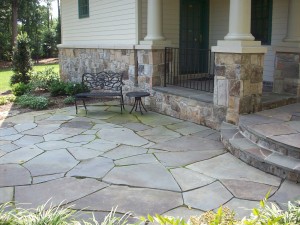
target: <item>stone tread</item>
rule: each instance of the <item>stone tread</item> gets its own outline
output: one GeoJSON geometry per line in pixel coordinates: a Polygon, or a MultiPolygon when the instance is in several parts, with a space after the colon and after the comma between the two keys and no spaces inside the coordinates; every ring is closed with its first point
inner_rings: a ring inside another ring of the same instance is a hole
{"type": "Polygon", "coordinates": [[[254,143],[242,134],[238,127],[230,124],[223,123],[221,127],[221,140],[227,149],[234,155],[246,163],[251,165],[268,173],[273,174],[282,178],[286,178],[290,180],[300,182],[300,159],[285,155],[276,151],[261,147],[254,143]]]}

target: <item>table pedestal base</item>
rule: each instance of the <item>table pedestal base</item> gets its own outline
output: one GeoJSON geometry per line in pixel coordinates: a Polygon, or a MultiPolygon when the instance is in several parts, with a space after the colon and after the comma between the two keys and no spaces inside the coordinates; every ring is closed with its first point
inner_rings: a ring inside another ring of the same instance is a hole
{"type": "Polygon", "coordinates": [[[130,115],[135,107],[135,111],[137,111],[138,107],[139,107],[141,114],[143,114],[142,109],[142,107],[145,111],[146,113],[147,111],[142,102],[141,97],[135,97],[135,101],[133,106],[130,112],[130,115]]]}

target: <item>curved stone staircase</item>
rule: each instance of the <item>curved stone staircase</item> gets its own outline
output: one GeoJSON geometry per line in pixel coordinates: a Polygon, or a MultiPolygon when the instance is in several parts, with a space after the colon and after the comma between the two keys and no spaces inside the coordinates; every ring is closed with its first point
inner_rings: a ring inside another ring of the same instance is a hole
{"type": "Polygon", "coordinates": [[[261,170],[278,176],[282,178],[298,182],[300,182],[300,103],[296,103],[278,108],[264,111],[255,114],[245,115],[241,116],[238,126],[226,123],[223,123],[221,127],[221,139],[226,148],[234,155],[243,161],[261,170]]]}

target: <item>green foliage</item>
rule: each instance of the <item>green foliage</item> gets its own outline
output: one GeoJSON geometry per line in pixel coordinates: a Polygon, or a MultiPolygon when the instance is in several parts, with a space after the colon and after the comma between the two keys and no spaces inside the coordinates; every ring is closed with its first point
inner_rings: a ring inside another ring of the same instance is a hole
{"type": "Polygon", "coordinates": [[[49,88],[49,90],[51,94],[51,96],[57,96],[66,95],[66,91],[65,90],[67,83],[62,81],[56,81],[52,82],[49,88]]]}
{"type": "Polygon", "coordinates": [[[48,90],[53,82],[58,81],[59,81],[59,77],[58,73],[54,72],[54,67],[45,67],[43,71],[35,71],[31,73],[30,78],[30,83],[32,87],[32,90],[42,89],[43,90],[48,90]]]}
{"type": "Polygon", "coordinates": [[[75,102],[75,98],[73,96],[69,96],[64,99],[64,104],[70,105],[68,104],[74,104],[75,102]]]}
{"type": "Polygon", "coordinates": [[[67,82],[65,87],[65,91],[67,95],[71,95],[72,96],[76,94],[85,92],[89,92],[89,88],[85,85],[80,83],[67,82]]]}
{"type": "Polygon", "coordinates": [[[124,214],[122,217],[117,217],[115,214],[117,208],[113,209],[112,209],[110,213],[106,216],[104,220],[101,224],[102,225],[127,225],[128,223],[128,219],[131,214],[129,213],[124,214]]]}
{"type": "Polygon", "coordinates": [[[50,101],[46,98],[41,96],[23,95],[19,97],[17,97],[15,102],[22,107],[26,108],[37,109],[35,110],[40,110],[48,108],[49,102],[50,101]]]}
{"type": "Polygon", "coordinates": [[[154,216],[148,215],[147,218],[143,217],[140,217],[140,221],[145,222],[145,223],[149,221],[149,222],[154,223],[156,223],[162,225],[189,225],[181,218],[176,218],[157,214],[154,216]]]}
{"type": "Polygon", "coordinates": [[[13,57],[12,62],[14,74],[14,78],[12,79],[11,80],[11,84],[14,84],[18,82],[28,83],[30,78],[29,73],[32,69],[31,52],[29,42],[30,44],[30,41],[26,33],[22,33],[18,35],[17,39],[17,43],[13,51],[13,57]]]}
{"type": "Polygon", "coordinates": [[[6,96],[0,96],[0,105],[4,105],[10,102],[14,102],[16,98],[14,95],[10,95],[6,96]]]}
{"type": "Polygon", "coordinates": [[[200,225],[204,224],[215,225],[229,225],[238,224],[236,219],[235,218],[235,214],[233,211],[226,207],[220,207],[216,213],[212,211],[209,211],[205,213],[198,217],[196,216],[192,216],[190,219],[192,225],[200,225]]]}
{"type": "Polygon", "coordinates": [[[16,83],[12,85],[12,93],[16,96],[20,96],[26,93],[30,92],[30,84],[26,84],[22,82],[18,82],[20,83],[16,83]]]}

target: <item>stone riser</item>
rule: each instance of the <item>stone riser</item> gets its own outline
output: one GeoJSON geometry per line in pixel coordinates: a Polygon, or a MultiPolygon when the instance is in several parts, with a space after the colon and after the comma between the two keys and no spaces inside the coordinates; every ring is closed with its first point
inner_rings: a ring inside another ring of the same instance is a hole
{"type": "Polygon", "coordinates": [[[287,144],[277,142],[267,137],[261,137],[254,132],[248,127],[243,125],[244,124],[239,124],[239,129],[243,136],[250,140],[259,146],[266,149],[277,152],[284,155],[298,159],[300,159],[300,149],[292,146],[286,145],[287,144]]]}
{"type": "Polygon", "coordinates": [[[237,126],[234,126],[229,124],[223,123],[221,129],[221,140],[224,145],[229,152],[246,163],[265,172],[278,176],[282,178],[297,182],[300,182],[300,160],[279,153],[268,149],[263,148],[255,144],[242,135],[237,126]]]}

